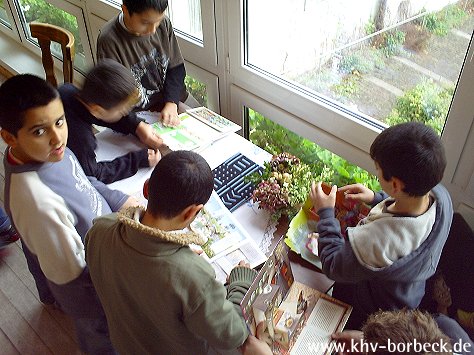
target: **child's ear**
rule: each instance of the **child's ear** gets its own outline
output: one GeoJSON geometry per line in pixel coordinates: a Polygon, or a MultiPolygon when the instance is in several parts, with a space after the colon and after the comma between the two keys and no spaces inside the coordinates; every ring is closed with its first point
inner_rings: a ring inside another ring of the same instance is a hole
{"type": "Polygon", "coordinates": [[[184,221],[188,221],[189,219],[189,223],[192,222],[198,213],[203,207],[204,205],[202,204],[198,204],[200,205],[191,205],[186,208],[183,212],[183,217],[184,221]]]}
{"type": "Polygon", "coordinates": [[[7,131],[3,129],[1,129],[0,134],[5,143],[9,146],[14,148],[17,144],[17,140],[16,136],[7,131]]]}
{"type": "Polygon", "coordinates": [[[149,179],[146,179],[145,183],[144,181],[143,190],[143,194],[146,200],[147,199],[148,201],[149,191],[149,179]]]}
{"type": "Polygon", "coordinates": [[[405,185],[400,179],[396,177],[392,177],[391,181],[392,187],[392,192],[394,193],[398,193],[403,192],[405,185]]]}
{"type": "Polygon", "coordinates": [[[104,112],[105,112],[104,108],[97,104],[85,104],[85,105],[91,114],[95,117],[99,119],[100,119],[104,116],[104,112]]]}

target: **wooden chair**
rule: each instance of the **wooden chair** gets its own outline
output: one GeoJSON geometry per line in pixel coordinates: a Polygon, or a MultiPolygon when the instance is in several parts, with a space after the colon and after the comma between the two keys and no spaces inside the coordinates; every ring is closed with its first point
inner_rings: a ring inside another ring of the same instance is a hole
{"type": "Polygon", "coordinates": [[[54,72],[54,62],[50,46],[52,41],[60,44],[61,46],[63,58],[63,68],[64,82],[73,83],[73,64],[75,53],[74,43],[75,43],[74,35],[69,31],[63,28],[51,24],[35,22],[30,22],[30,28],[31,36],[37,38],[42,52],[42,62],[46,75],[46,80],[56,87],[57,85],[57,81],[54,72]]]}

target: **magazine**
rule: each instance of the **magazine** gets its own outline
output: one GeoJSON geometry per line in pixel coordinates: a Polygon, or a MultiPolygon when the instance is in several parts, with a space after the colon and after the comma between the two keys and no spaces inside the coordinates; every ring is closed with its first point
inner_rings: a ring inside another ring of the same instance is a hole
{"type": "Polygon", "coordinates": [[[214,190],[210,199],[196,218],[190,225],[190,229],[196,233],[200,234],[207,242],[202,246],[192,245],[192,248],[208,261],[212,265],[216,272],[217,279],[225,284],[227,277],[231,271],[241,260],[245,260],[252,268],[257,267],[268,259],[255,242],[245,230],[237,221],[230,211],[226,208],[214,190]]]}
{"type": "Polygon", "coordinates": [[[265,326],[264,338],[267,339],[274,354],[301,354],[312,353],[325,354],[330,347],[332,341],[331,334],[342,330],[352,310],[351,306],[294,280],[288,256],[288,248],[281,239],[273,252],[263,266],[241,302],[243,316],[251,332],[255,334],[257,324],[264,322],[265,326]],[[313,352],[317,349],[324,350],[321,352],[313,352]],[[309,347],[314,351],[308,353],[309,347]]]}

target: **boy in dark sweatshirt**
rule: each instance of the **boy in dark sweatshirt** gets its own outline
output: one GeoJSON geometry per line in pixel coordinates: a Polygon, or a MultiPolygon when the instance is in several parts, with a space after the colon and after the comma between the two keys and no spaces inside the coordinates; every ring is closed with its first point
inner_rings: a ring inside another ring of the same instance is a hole
{"type": "Polygon", "coordinates": [[[129,113],[133,106],[139,99],[138,91],[130,71],[119,63],[112,60],[104,60],[87,74],[82,90],[71,84],[64,84],[59,90],[70,132],[67,146],[73,151],[87,175],[92,176],[105,183],[110,183],[133,176],[140,168],[155,166],[161,157],[159,150],[146,148],[125,154],[110,161],[97,162],[95,151],[97,143],[91,124],[106,126],[125,134],[136,134],[145,144],[149,143],[154,149],[162,143],[161,139],[153,134],[152,127],[146,123],[139,120],[134,113],[129,113]],[[139,135],[141,131],[148,132],[143,136],[139,135]],[[149,135],[154,139],[147,141],[149,135]]]}

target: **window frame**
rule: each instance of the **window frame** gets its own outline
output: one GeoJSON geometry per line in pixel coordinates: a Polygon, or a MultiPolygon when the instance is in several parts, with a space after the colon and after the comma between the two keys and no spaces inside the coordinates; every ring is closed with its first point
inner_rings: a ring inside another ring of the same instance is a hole
{"type": "MultiPolygon", "coordinates": [[[[43,0],[46,2],[76,17],[82,44],[83,43],[86,71],[88,67],[92,66],[94,62],[85,20],[84,8],[81,7],[66,1],[56,0],[43,0]]],[[[20,33],[20,39],[24,46],[41,57],[41,50],[38,44],[31,40],[29,35],[28,24],[23,22],[23,20],[20,16],[20,8],[19,0],[12,0],[17,8],[14,14],[15,21],[18,25],[18,29],[20,33]]],[[[59,60],[55,60],[55,67],[60,69],[62,72],[62,59],[56,57],[53,52],[53,56],[59,60]]],[[[82,70],[74,66],[75,72],[82,74],[82,70]]],[[[76,49],[76,58],[78,54],[76,49]]]]}
{"type": "Polygon", "coordinates": [[[10,22],[10,27],[9,27],[1,21],[0,22],[0,30],[1,32],[6,34],[12,38],[17,41],[20,41],[20,37],[19,33],[18,28],[15,21],[12,10],[12,5],[9,0],[4,0],[5,10],[8,18],[10,22]]]}

